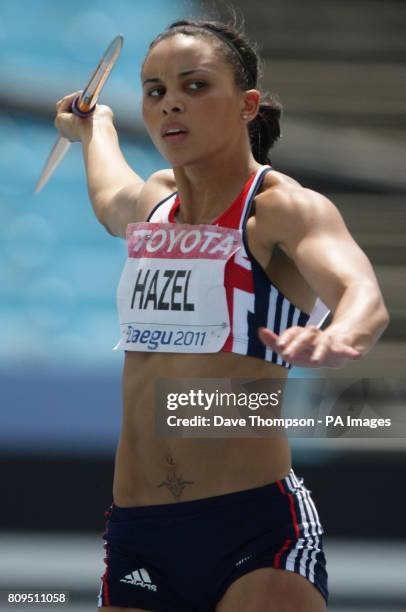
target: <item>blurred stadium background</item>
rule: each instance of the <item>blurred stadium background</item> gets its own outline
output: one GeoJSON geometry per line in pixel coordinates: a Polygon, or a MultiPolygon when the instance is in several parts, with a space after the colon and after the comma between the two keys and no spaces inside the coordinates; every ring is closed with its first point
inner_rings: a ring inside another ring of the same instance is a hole
{"type": "MultiPolygon", "coordinates": [[[[0,589],[65,589],[71,592],[73,612],[95,609],[99,577],[103,570],[103,510],[110,504],[114,451],[120,424],[120,371],[123,357],[111,351],[117,337],[115,291],[125,255],[124,242],[109,237],[93,216],[86,192],[80,147],[75,145],[40,196],[33,196],[34,187],[56,135],[53,125],[55,100],[84,86],[106,44],[120,32],[126,37],[122,55],[101,97],[113,107],[125,156],[143,177],[166,164],[150,145],[140,122],[139,68],[150,40],[173,19],[188,16],[231,15],[225,4],[156,0],[144,2],[96,0],[87,8],[77,0],[65,4],[48,0],[0,2],[0,323],[0,463],[2,502],[0,509],[0,589]]],[[[391,324],[378,345],[364,360],[328,376],[405,378],[405,213],[406,51],[406,2],[395,0],[271,0],[267,2],[234,0],[233,5],[244,17],[250,38],[257,40],[264,59],[263,87],[278,95],[284,106],[283,137],[272,157],[275,167],[330,197],[340,209],[352,233],[373,262],[392,317],[391,324]]],[[[406,544],[405,441],[401,439],[293,440],[295,466],[316,498],[327,533],[332,611],[406,610],[406,544]]]]}

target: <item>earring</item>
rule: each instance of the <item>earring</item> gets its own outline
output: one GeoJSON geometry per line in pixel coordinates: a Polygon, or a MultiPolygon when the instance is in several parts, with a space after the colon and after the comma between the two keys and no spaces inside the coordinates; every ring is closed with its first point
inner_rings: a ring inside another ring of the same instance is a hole
{"type": "Polygon", "coordinates": [[[248,116],[247,114],[243,114],[242,117],[243,120],[245,120],[249,117],[248,116]]]}

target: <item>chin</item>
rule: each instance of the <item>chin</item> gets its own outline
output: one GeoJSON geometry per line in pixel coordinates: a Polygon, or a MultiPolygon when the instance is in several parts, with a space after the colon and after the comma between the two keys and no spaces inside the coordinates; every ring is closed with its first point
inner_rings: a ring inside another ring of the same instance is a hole
{"type": "Polygon", "coordinates": [[[161,155],[168,161],[173,168],[185,167],[190,166],[204,164],[212,160],[213,158],[211,153],[202,154],[201,151],[195,153],[183,151],[171,152],[169,155],[167,151],[165,155],[161,150],[161,155]]]}

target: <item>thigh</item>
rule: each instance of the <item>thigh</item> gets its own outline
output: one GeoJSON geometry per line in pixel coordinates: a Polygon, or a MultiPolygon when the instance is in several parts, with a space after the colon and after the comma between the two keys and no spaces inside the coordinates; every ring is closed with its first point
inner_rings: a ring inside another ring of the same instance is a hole
{"type": "Polygon", "coordinates": [[[327,606],[321,594],[307,579],[291,571],[269,568],[261,568],[244,575],[231,584],[216,607],[214,612],[234,612],[239,609],[245,612],[324,612],[327,606]]]}

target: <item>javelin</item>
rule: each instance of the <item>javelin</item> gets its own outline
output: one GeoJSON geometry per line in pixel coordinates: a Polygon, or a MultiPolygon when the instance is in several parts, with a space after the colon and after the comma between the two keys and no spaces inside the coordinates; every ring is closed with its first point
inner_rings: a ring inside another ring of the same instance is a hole
{"type": "MultiPolygon", "coordinates": [[[[120,54],[123,44],[124,39],[122,35],[118,35],[110,44],[103,55],[98,65],[82,93],[77,96],[72,102],[71,111],[76,115],[82,118],[88,117],[94,111],[98,98],[105,83],[114,65],[120,54]]],[[[66,154],[71,144],[69,140],[63,136],[59,136],[52,149],[39,179],[35,188],[35,193],[39,193],[48,181],[66,154]]]]}

